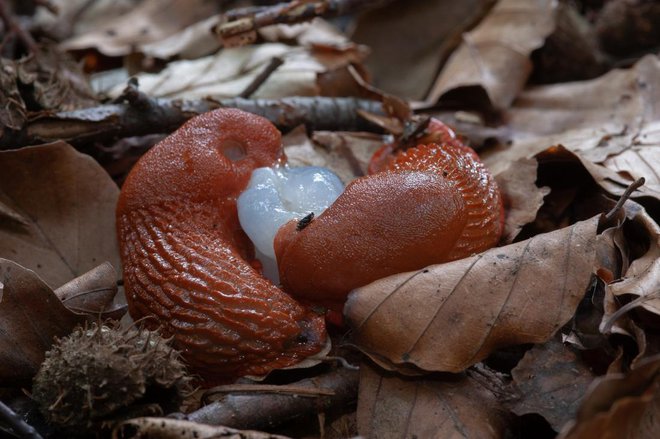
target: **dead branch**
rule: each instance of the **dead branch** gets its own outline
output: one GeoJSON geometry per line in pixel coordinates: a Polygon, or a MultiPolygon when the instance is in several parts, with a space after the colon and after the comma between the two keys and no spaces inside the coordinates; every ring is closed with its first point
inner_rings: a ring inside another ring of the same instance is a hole
{"type": "Polygon", "coordinates": [[[307,21],[317,17],[334,17],[356,12],[356,11],[381,6],[392,0],[325,0],[321,1],[295,0],[289,2],[254,8],[243,8],[233,11],[229,11],[224,15],[231,20],[220,24],[213,31],[221,37],[225,46],[236,46],[250,43],[256,41],[256,31],[263,27],[276,24],[292,24],[307,21]]]}
{"type": "Polygon", "coordinates": [[[42,439],[42,436],[31,426],[21,419],[22,418],[9,407],[0,400],[0,419],[4,421],[12,428],[13,432],[21,438],[30,439],[42,439]]]}
{"type": "Polygon", "coordinates": [[[629,200],[633,192],[645,184],[646,181],[644,177],[641,177],[629,185],[619,199],[616,204],[604,217],[605,221],[610,221],[624,206],[625,202],[629,200]]]}
{"type": "Polygon", "coordinates": [[[211,402],[218,399],[218,395],[243,393],[244,394],[278,394],[295,395],[302,397],[315,398],[321,396],[330,396],[334,395],[334,391],[330,389],[302,387],[295,385],[280,385],[258,384],[230,384],[216,386],[207,390],[202,397],[202,401],[207,402],[211,402]]]}
{"type": "Polygon", "coordinates": [[[23,45],[26,50],[31,53],[35,53],[38,49],[35,41],[30,34],[30,33],[25,30],[12,14],[6,0],[0,0],[0,18],[4,24],[7,32],[16,35],[23,45]]]}
{"type": "Polygon", "coordinates": [[[356,401],[359,374],[356,370],[340,369],[333,372],[313,378],[302,380],[294,384],[297,388],[318,389],[332,389],[334,395],[320,395],[312,402],[307,398],[301,398],[294,395],[278,394],[243,395],[227,395],[223,400],[214,402],[196,411],[184,416],[186,420],[213,425],[223,425],[240,429],[265,429],[300,417],[312,415],[334,408],[345,407],[356,401]]]}
{"type": "Polygon", "coordinates": [[[272,74],[278,68],[283,64],[284,64],[284,60],[280,57],[273,57],[267,66],[239,95],[240,98],[249,98],[272,74]]]}
{"type": "Polygon", "coordinates": [[[239,98],[217,100],[207,99],[194,101],[150,98],[142,94],[134,95],[127,93],[125,97],[129,102],[111,104],[65,112],[51,113],[41,113],[34,117],[19,131],[5,130],[0,138],[0,150],[59,140],[64,140],[76,146],[96,142],[107,144],[124,137],[171,132],[193,116],[222,107],[237,108],[260,115],[270,120],[283,132],[302,124],[311,130],[377,131],[376,127],[358,116],[357,109],[379,114],[384,113],[380,102],[353,98],[292,97],[275,100],[261,99],[252,100],[239,98]]]}

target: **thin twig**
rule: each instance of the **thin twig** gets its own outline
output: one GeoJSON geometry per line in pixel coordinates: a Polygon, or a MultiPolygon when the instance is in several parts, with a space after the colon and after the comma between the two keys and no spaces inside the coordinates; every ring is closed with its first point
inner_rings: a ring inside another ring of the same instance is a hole
{"type": "Polygon", "coordinates": [[[309,399],[286,394],[227,395],[220,401],[213,402],[185,415],[178,415],[188,420],[205,424],[230,426],[234,428],[247,429],[257,429],[272,428],[277,424],[286,422],[298,418],[315,414],[321,411],[349,407],[357,401],[357,389],[359,378],[358,372],[342,368],[325,374],[299,381],[289,385],[299,388],[307,388],[313,391],[320,389],[329,389],[333,390],[333,395],[318,395],[311,403],[309,399]]]}
{"type": "Polygon", "coordinates": [[[104,105],[67,112],[49,113],[43,112],[33,116],[20,131],[5,130],[0,138],[0,149],[15,148],[28,145],[63,140],[76,145],[88,145],[96,143],[107,144],[123,137],[172,132],[192,116],[219,108],[237,108],[260,115],[268,119],[283,131],[288,131],[302,124],[309,130],[360,131],[380,132],[379,128],[357,115],[357,110],[361,109],[372,113],[383,114],[382,103],[375,101],[352,98],[304,97],[291,97],[279,99],[246,99],[238,98],[218,100],[208,99],[193,101],[154,98],[143,95],[122,98],[129,102],[104,105]]]}
{"type": "Polygon", "coordinates": [[[250,98],[251,95],[256,92],[259,87],[270,77],[272,73],[280,67],[285,61],[280,57],[274,56],[276,57],[272,57],[269,63],[266,67],[238,96],[245,99],[250,98]]]}
{"type": "Polygon", "coordinates": [[[28,52],[35,53],[38,51],[38,47],[35,41],[29,33],[19,24],[11,13],[6,0],[0,0],[0,18],[5,24],[7,29],[15,34],[23,44],[28,52]]]}
{"type": "Polygon", "coordinates": [[[643,185],[644,185],[646,178],[642,177],[637,180],[629,185],[625,191],[621,196],[614,207],[605,215],[605,220],[608,221],[612,219],[622,208],[626,201],[629,199],[633,192],[643,185]]]}
{"type": "Polygon", "coordinates": [[[599,327],[601,333],[608,333],[611,329],[615,322],[623,315],[635,308],[642,305],[643,303],[653,299],[657,299],[660,294],[660,290],[655,292],[644,296],[641,296],[628,303],[620,308],[610,316],[608,320],[602,324],[600,328],[599,327]]]}
{"type": "Polygon", "coordinates": [[[225,46],[234,46],[253,42],[256,37],[256,31],[263,27],[278,24],[293,24],[311,20],[316,17],[334,17],[348,14],[357,11],[384,5],[393,0],[331,0],[317,1],[295,0],[290,2],[274,4],[270,6],[247,10],[243,8],[239,11],[228,11],[226,16],[236,19],[218,25],[214,30],[222,39],[225,46]]]}
{"type": "Polygon", "coordinates": [[[13,430],[19,437],[29,439],[42,439],[42,436],[37,432],[35,428],[28,424],[16,413],[9,407],[0,400],[0,419],[4,420],[13,430]]]}
{"type": "Polygon", "coordinates": [[[269,394],[292,395],[307,397],[332,396],[336,394],[332,389],[322,388],[312,388],[293,385],[277,385],[255,384],[233,384],[229,385],[222,385],[213,387],[204,392],[202,399],[205,403],[212,401],[212,397],[218,394],[236,393],[251,394],[269,394]]]}

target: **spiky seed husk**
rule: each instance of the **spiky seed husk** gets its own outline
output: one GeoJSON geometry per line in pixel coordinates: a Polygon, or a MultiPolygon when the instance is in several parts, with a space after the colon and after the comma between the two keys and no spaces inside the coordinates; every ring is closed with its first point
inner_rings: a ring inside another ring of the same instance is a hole
{"type": "Polygon", "coordinates": [[[121,330],[93,324],[88,327],[75,329],[72,334],[58,341],[48,353],[33,383],[33,397],[39,404],[41,410],[49,422],[59,427],[89,429],[111,418],[118,413],[141,401],[147,392],[166,393],[168,409],[176,409],[183,396],[189,389],[189,379],[179,356],[158,333],[146,330],[131,329],[121,330]]]}

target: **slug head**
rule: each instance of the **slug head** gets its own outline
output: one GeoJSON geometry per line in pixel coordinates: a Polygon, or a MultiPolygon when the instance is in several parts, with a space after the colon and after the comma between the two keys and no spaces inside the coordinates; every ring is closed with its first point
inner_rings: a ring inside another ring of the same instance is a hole
{"type": "Polygon", "coordinates": [[[218,200],[236,196],[245,188],[253,169],[271,165],[282,158],[281,134],[269,121],[259,116],[234,109],[223,109],[206,113],[192,119],[145,154],[134,167],[123,186],[119,204],[120,211],[143,207],[150,204],[186,200],[196,203],[218,200]]]}

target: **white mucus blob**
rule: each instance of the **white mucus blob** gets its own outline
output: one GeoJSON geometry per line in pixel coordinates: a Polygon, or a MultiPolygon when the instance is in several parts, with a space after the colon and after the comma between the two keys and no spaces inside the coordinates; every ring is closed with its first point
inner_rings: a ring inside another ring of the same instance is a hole
{"type": "Polygon", "coordinates": [[[237,205],[240,224],[255,245],[257,258],[262,262],[265,276],[278,283],[279,279],[273,244],[274,238],[279,228],[292,219],[300,220],[312,212],[316,217],[330,206],[343,191],[344,186],[337,176],[328,169],[320,167],[304,167],[292,168],[283,166],[271,168],[259,168],[254,170],[246,190],[238,197],[237,205]]]}

